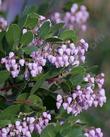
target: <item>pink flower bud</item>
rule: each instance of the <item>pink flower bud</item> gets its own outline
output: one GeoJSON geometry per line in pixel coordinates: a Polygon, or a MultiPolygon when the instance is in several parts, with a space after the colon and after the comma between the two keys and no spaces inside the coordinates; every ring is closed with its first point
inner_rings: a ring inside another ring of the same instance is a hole
{"type": "Polygon", "coordinates": [[[24,59],[20,59],[19,62],[19,63],[22,67],[23,65],[24,67],[25,61],[24,59]]]}
{"type": "Polygon", "coordinates": [[[9,54],[9,58],[15,57],[13,56],[15,55],[14,52],[10,52],[9,54]]]}

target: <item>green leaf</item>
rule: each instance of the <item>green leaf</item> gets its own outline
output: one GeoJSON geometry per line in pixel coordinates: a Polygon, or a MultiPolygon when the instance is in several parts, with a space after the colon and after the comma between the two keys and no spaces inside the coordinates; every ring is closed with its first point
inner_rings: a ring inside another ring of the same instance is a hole
{"type": "Polygon", "coordinates": [[[63,72],[64,68],[57,68],[50,66],[52,67],[48,70],[47,75],[47,79],[50,79],[59,75],[63,72]]]}
{"type": "Polygon", "coordinates": [[[0,119],[0,127],[4,127],[9,124],[11,124],[11,120],[7,120],[3,119],[5,120],[0,119]]]}
{"type": "Polygon", "coordinates": [[[84,74],[79,74],[75,75],[72,75],[66,78],[66,80],[70,79],[68,80],[72,83],[73,87],[74,87],[82,83],[83,82],[84,74]]]}
{"type": "Polygon", "coordinates": [[[58,85],[54,84],[52,84],[49,88],[50,91],[56,91],[58,89],[58,85]]]}
{"type": "Polygon", "coordinates": [[[43,103],[45,107],[46,105],[47,110],[54,110],[56,107],[56,94],[54,94],[50,92],[47,91],[47,94],[49,95],[43,96],[43,103]],[[51,103],[50,104],[50,102],[51,102],[51,103]]]}
{"type": "Polygon", "coordinates": [[[72,125],[67,123],[68,124],[65,124],[62,126],[58,124],[54,123],[50,124],[43,130],[43,131],[40,136],[41,137],[85,137],[83,132],[81,128],[77,126],[78,127],[76,127],[72,125]]]}
{"type": "Polygon", "coordinates": [[[69,84],[65,81],[66,82],[62,82],[60,85],[60,86],[64,92],[71,92],[71,88],[69,84]]]}
{"type": "Polygon", "coordinates": [[[53,124],[49,124],[43,131],[40,136],[41,137],[58,137],[56,136],[57,134],[57,129],[56,128],[53,124]]]}
{"type": "Polygon", "coordinates": [[[74,90],[73,89],[73,83],[68,79],[65,81],[69,87],[70,91],[74,90]]]}
{"type": "Polygon", "coordinates": [[[74,31],[70,30],[66,30],[64,31],[60,34],[60,38],[64,40],[69,40],[76,41],[77,39],[76,33],[74,31]]]}
{"type": "Polygon", "coordinates": [[[3,32],[0,32],[0,40],[1,42],[5,34],[5,31],[1,31],[3,32]]]}
{"type": "Polygon", "coordinates": [[[35,132],[31,134],[32,136],[33,137],[39,137],[41,136],[37,133],[35,132]]]}
{"type": "Polygon", "coordinates": [[[62,128],[61,129],[60,134],[64,137],[74,137],[72,136],[77,137],[84,137],[84,135],[81,128],[77,127],[74,127],[69,124],[64,124],[62,128]]]}
{"type": "Polygon", "coordinates": [[[5,109],[3,108],[7,107],[6,100],[5,96],[1,95],[0,96],[0,109],[5,109]]]}
{"type": "Polygon", "coordinates": [[[87,68],[86,72],[87,70],[87,73],[91,72],[92,73],[96,73],[98,70],[98,65],[94,65],[91,67],[87,68]]]}
{"type": "Polygon", "coordinates": [[[31,96],[33,94],[39,89],[46,79],[49,79],[54,77],[61,73],[63,69],[57,69],[59,68],[55,69],[57,68],[51,68],[48,72],[44,73],[41,74],[34,78],[32,79],[36,81],[36,82],[32,89],[31,90],[31,96]]]}
{"type": "Polygon", "coordinates": [[[17,100],[22,100],[26,99],[28,94],[27,93],[23,93],[19,95],[18,96],[16,99],[17,100]]]}
{"type": "Polygon", "coordinates": [[[34,106],[39,107],[39,108],[43,106],[43,104],[41,98],[35,95],[30,95],[32,96],[28,96],[30,97],[27,99],[33,103],[30,105],[34,106]]]}
{"type": "Polygon", "coordinates": [[[29,29],[33,29],[37,24],[39,16],[35,13],[34,12],[29,14],[28,13],[26,20],[24,24],[24,27],[29,29]]]}
{"type": "Polygon", "coordinates": [[[0,71],[0,84],[4,83],[9,77],[10,75],[8,71],[5,70],[1,70],[3,71],[0,71]]]}
{"type": "Polygon", "coordinates": [[[41,38],[45,39],[49,37],[50,28],[51,24],[50,20],[47,20],[47,22],[46,20],[40,28],[39,31],[39,33],[38,33],[41,38]]]}
{"type": "Polygon", "coordinates": [[[38,47],[32,46],[30,47],[26,47],[22,48],[22,50],[25,54],[30,55],[33,51],[37,51],[38,49],[38,47]]]}
{"type": "Polygon", "coordinates": [[[68,84],[71,88],[71,90],[74,89],[75,86],[82,83],[83,81],[84,76],[86,72],[85,68],[81,66],[82,67],[76,67],[72,69],[69,75],[68,75],[64,78],[66,82],[66,84],[68,84]]]}
{"type": "Polygon", "coordinates": [[[44,97],[49,95],[51,92],[47,89],[43,88],[39,88],[38,92],[37,90],[37,96],[38,94],[41,98],[45,98],[44,97]]]}
{"type": "Polygon", "coordinates": [[[27,101],[29,100],[26,99],[28,99],[28,95],[30,94],[26,93],[23,93],[21,94],[17,97],[15,103],[16,101],[16,103],[21,105],[20,108],[21,112],[28,113],[32,112],[32,108],[31,110],[29,103],[28,106],[25,102],[31,103],[27,101]]]}
{"type": "Polygon", "coordinates": [[[86,71],[84,67],[80,66],[81,67],[74,67],[71,71],[72,74],[74,75],[81,74],[85,74],[86,71]]]}
{"type": "Polygon", "coordinates": [[[20,105],[12,105],[3,110],[0,114],[0,119],[9,120],[14,121],[17,117],[18,112],[20,112],[20,105]]]}
{"type": "Polygon", "coordinates": [[[21,32],[19,26],[15,24],[11,24],[13,25],[10,25],[7,32],[6,33],[6,37],[8,44],[9,42],[10,48],[11,46],[13,50],[14,47],[14,49],[18,46],[21,34],[21,32]]]}
{"type": "Polygon", "coordinates": [[[47,42],[55,42],[53,43],[58,42],[62,42],[63,40],[55,36],[51,37],[46,39],[47,42]]]}
{"type": "Polygon", "coordinates": [[[50,30],[52,34],[56,34],[57,33],[58,34],[64,27],[64,23],[59,23],[54,25],[53,25],[50,30]]]}
{"type": "Polygon", "coordinates": [[[28,45],[31,41],[32,43],[33,37],[33,36],[32,32],[28,31],[28,32],[22,35],[21,40],[21,44],[24,45],[28,45]]]}
{"type": "Polygon", "coordinates": [[[47,73],[43,74],[41,74],[35,78],[33,79],[37,81],[36,82],[32,89],[31,90],[31,94],[30,92],[31,96],[33,94],[38,90],[45,80],[47,76],[47,73]]]}
{"type": "MultiPolygon", "coordinates": [[[[4,52],[3,45],[2,41],[6,33],[7,32],[2,31],[4,32],[0,32],[0,51],[3,53],[4,52]]],[[[2,55],[1,54],[1,56],[2,56],[2,55]]]]}

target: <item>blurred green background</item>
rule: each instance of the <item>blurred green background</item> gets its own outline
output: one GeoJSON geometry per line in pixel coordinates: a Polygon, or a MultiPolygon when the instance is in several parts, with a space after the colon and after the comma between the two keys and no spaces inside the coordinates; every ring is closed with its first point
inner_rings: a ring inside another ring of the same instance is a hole
{"type": "Polygon", "coordinates": [[[99,126],[102,127],[102,128],[104,132],[104,137],[110,137],[110,98],[110,90],[109,92],[110,86],[110,15],[109,17],[110,9],[110,0],[88,0],[84,2],[87,6],[90,13],[89,25],[89,29],[86,35],[89,41],[90,45],[90,51],[88,55],[88,56],[87,64],[91,66],[96,65],[98,66],[96,71],[99,73],[100,72],[104,72],[105,74],[105,85],[107,98],[107,102],[102,109],[96,110],[98,109],[94,109],[89,112],[90,119],[88,116],[89,121],[91,118],[91,124],[93,121],[93,125],[99,126]]]}
{"type": "Polygon", "coordinates": [[[4,14],[7,19],[9,24],[14,20],[17,15],[22,13],[26,6],[34,5],[37,9],[38,5],[40,5],[39,13],[43,13],[48,17],[52,12],[57,11],[61,11],[62,13],[64,6],[64,4],[69,1],[74,2],[72,3],[80,2],[82,2],[78,4],[82,4],[86,5],[88,10],[90,14],[90,17],[88,23],[88,29],[84,36],[87,40],[90,46],[90,49],[87,56],[87,64],[90,68],[91,67],[95,66],[93,70],[96,73],[104,72],[105,74],[105,80],[106,78],[105,85],[107,98],[107,102],[104,106],[103,108],[93,109],[92,109],[87,112],[82,113],[82,117],[87,120],[89,121],[89,125],[100,127],[102,128],[104,133],[104,137],[110,137],[110,93],[109,95],[110,91],[109,92],[110,86],[110,77],[109,79],[110,73],[110,0],[3,0],[3,2],[0,7],[1,13],[2,11],[6,14],[4,14]]]}

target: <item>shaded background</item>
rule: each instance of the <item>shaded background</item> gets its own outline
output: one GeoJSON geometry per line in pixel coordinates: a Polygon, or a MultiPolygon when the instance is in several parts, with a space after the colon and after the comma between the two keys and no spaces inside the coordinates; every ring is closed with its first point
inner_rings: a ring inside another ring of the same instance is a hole
{"type": "MultiPolygon", "coordinates": [[[[94,68],[94,72],[97,73],[104,72],[105,74],[106,80],[105,85],[107,97],[107,101],[106,106],[105,104],[103,108],[96,109],[92,109],[87,112],[82,113],[82,117],[87,120],[89,121],[89,125],[95,125],[96,127],[100,127],[102,128],[104,133],[104,137],[110,137],[110,93],[110,66],[110,0],[86,0],[82,2],[82,3],[86,5],[90,13],[90,17],[88,25],[88,29],[85,35],[84,35],[90,44],[90,48],[87,59],[87,65],[91,67],[92,66],[97,66],[95,67],[94,68]]],[[[6,13],[2,15],[4,15],[8,21],[8,25],[9,24],[15,19],[17,15],[22,13],[26,6],[34,5],[36,8],[40,5],[41,7],[39,11],[39,13],[43,13],[47,16],[53,12],[54,11],[63,11],[64,3],[68,0],[3,0],[2,4],[0,6],[0,11],[6,13]]]]}

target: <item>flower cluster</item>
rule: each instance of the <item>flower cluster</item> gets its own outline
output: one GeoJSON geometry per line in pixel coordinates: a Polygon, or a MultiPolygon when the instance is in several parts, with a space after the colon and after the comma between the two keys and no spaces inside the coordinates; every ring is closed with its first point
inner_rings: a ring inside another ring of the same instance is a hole
{"type": "Polygon", "coordinates": [[[49,55],[48,58],[49,62],[50,62],[56,66],[56,68],[65,67],[70,66],[68,65],[79,66],[80,63],[84,63],[85,61],[85,53],[88,49],[88,43],[86,43],[84,39],[81,39],[79,43],[76,45],[74,43],[70,43],[61,45],[61,47],[57,48],[56,53],[55,51],[54,55],[49,55]]]}
{"type": "Polygon", "coordinates": [[[33,52],[31,55],[32,59],[32,62],[26,63],[26,64],[28,71],[26,69],[25,77],[26,75],[26,73],[31,74],[32,77],[34,77],[38,75],[38,74],[42,72],[43,68],[43,65],[44,67],[46,63],[46,59],[42,56],[42,52],[38,51],[37,52],[33,52]]]}
{"type": "Polygon", "coordinates": [[[0,17],[0,33],[1,31],[6,29],[8,24],[7,25],[7,21],[2,17],[0,17]]]}
{"type": "Polygon", "coordinates": [[[48,124],[51,119],[51,115],[49,113],[45,112],[43,112],[42,116],[39,118],[31,117],[27,117],[22,120],[23,121],[19,120],[14,123],[16,124],[11,125],[13,124],[9,124],[7,127],[3,128],[0,129],[0,137],[16,137],[14,136],[18,137],[22,137],[20,136],[25,137],[31,137],[31,133],[35,132],[39,134],[42,132],[42,131],[48,124]]]}
{"type": "Polygon", "coordinates": [[[89,14],[86,7],[83,5],[81,5],[79,9],[78,4],[73,4],[69,12],[66,12],[64,16],[62,18],[62,16],[59,12],[55,12],[53,16],[52,14],[52,17],[51,17],[54,22],[59,23],[63,22],[66,28],[68,28],[72,30],[77,29],[81,30],[82,31],[86,31],[87,27],[86,23],[89,17],[89,14]]]}
{"type": "Polygon", "coordinates": [[[43,71],[43,67],[46,65],[47,61],[47,57],[51,51],[52,50],[49,45],[48,43],[43,49],[36,51],[32,52],[30,56],[32,60],[31,62],[27,62],[25,63],[26,65],[25,77],[27,80],[30,76],[31,75],[33,77],[35,77],[43,71]]]}
{"type": "Polygon", "coordinates": [[[38,74],[42,72],[43,66],[45,66],[46,62],[46,60],[42,55],[42,53],[38,51],[39,52],[33,52],[30,56],[32,61],[30,62],[31,61],[26,61],[23,59],[16,59],[16,57],[14,53],[12,52],[9,53],[9,56],[6,57],[1,59],[1,64],[5,64],[5,66],[7,70],[8,71],[10,72],[13,78],[17,77],[20,72],[22,66],[23,68],[25,65],[25,72],[24,74],[27,79],[30,75],[33,77],[37,76],[38,74]]]}
{"type": "Polygon", "coordinates": [[[6,69],[10,72],[13,77],[13,78],[17,77],[20,71],[20,66],[17,62],[15,54],[12,52],[11,52],[10,51],[9,56],[6,57],[1,59],[1,63],[4,64],[5,64],[6,69]]]}
{"type": "Polygon", "coordinates": [[[77,115],[84,110],[86,110],[90,107],[94,106],[97,107],[99,105],[101,108],[106,101],[105,91],[103,87],[104,81],[104,74],[101,74],[95,77],[94,77],[89,74],[84,78],[85,83],[86,82],[88,83],[84,86],[86,87],[82,87],[78,85],[76,88],[77,89],[73,91],[73,94],[68,96],[64,98],[60,95],[57,96],[57,100],[56,105],[58,109],[62,106],[63,106],[64,110],[68,111],[67,112],[67,113],[71,113],[75,115],[75,116],[77,115]]]}
{"type": "Polygon", "coordinates": [[[103,134],[100,128],[90,128],[92,129],[87,129],[86,133],[84,135],[87,137],[103,137],[103,134]]]}
{"type": "Polygon", "coordinates": [[[38,74],[42,72],[43,68],[43,66],[47,65],[46,64],[46,60],[47,56],[51,50],[49,47],[49,45],[48,45],[44,48],[42,49],[44,50],[39,50],[35,52],[32,52],[31,56],[30,54],[30,60],[26,61],[28,60],[25,61],[25,59],[21,58],[19,60],[18,56],[17,58],[14,52],[10,52],[9,55],[4,58],[1,59],[1,64],[4,64],[6,69],[10,72],[13,78],[17,77],[19,75],[20,71],[22,68],[23,66],[25,69],[24,75],[27,80],[30,76],[34,77],[38,75],[38,74]]]}
{"type": "Polygon", "coordinates": [[[80,63],[84,63],[85,59],[85,54],[88,48],[88,43],[86,43],[84,39],[81,39],[79,43],[76,45],[73,43],[68,43],[64,45],[64,44],[60,47],[56,49],[55,48],[53,52],[53,50],[49,44],[48,44],[43,48],[37,51],[32,52],[32,54],[30,56],[31,61],[25,61],[25,59],[22,59],[16,58],[15,54],[12,52],[9,53],[9,56],[6,57],[1,59],[1,63],[4,64],[5,64],[6,69],[10,72],[13,78],[17,77],[20,72],[21,68],[24,67],[25,67],[25,70],[24,75],[27,80],[30,76],[35,77],[40,73],[42,72],[43,68],[46,64],[48,61],[52,64],[55,65],[56,68],[65,67],[70,66],[68,65],[79,66],[80,63]]]}

